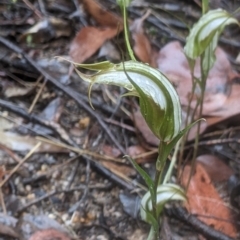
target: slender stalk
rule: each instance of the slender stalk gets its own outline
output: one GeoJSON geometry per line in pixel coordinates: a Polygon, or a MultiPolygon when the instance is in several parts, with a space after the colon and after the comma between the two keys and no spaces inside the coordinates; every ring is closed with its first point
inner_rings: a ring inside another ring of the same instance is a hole
{"type": "Polygon", "coordinates": [[[150,232],[149,232],[147,240],[156,240],[155,236],[155,232],[153,226],[151,226],[150,232]]]}
{"type": "MultiPolygon", "coordinates": [[[[194,93],[196,88],[197,82],[195,80],[194,73],[194,69],[195,63],[194,63],[192,68],[190,68],[191,72],[192,87],[191,92],[191,97],[190,95],[189,103],[187,108],[187,112],[185,122],[184,128],[185,127],[189,124],[189,117],[191,108],[192,100],[193,102],[194,93]]],[[[188,134],[186,134],[182,137],[180,147],[179,161],[179,165],[180,167],[183,161],[183,158],[184,148],[186,145],[187,140],[188,138],[188,134]]],[[[178,168],[178,172],[177,175],[180,176],[180,168],[178,168]]],[[[191,119],[191,121],[190,124],[192,121],[191,119]]]]}
{"type": "MultiPolygon", "coordinates": [[[[160,183],[161,183],[163,171],[166,161],[168,156],[165,153],[165,151],[167,143],[161,141],[159,145],[159,152],[156,164],[156,170],[154,182],[154,193],[152,197],[152,206],[153,206],[152,210],[152,214],[154,218],[158,221],[159,221],[159,217],[160,217],[157,210],[157,189],[160,183]]],[[[158,231],[154,231],[154,235],[152,232],[151,234],[152,229],[151,229],[150,234],[154,236],[153,240],[158,240],[159,238],[159,229],[158,231]]]]}
{"type": "Polygon", "coordinates": [[[126,6],[123,6],[122,9],[123,16],[124,26],[124,33],[125,41],[127,48],[127,50],[131,59],[132,60],[136,61],[136,59],[134,55],[133,51],[130,44],[129,37],[129,31],[127,19],[127,13],[126,6]]]}
{"type": "Polygon", "coordinates": [[[203,0],[202,3],[202,14],[203,16],[206,12],[207,13],[209,6],[209,1],[207,0],[203,0]]]}
{"type": "Polygon", "coordinates": [[[163,183],[164,184],[166,184],[169,180],[172,175],[172,172],[175,164],[177,160],[177,154],[179,151],[179,145],[180,147],[181,140],[179,140],[176,145],[174,151],[171,161],[170,165],[164,178],[163,183]]]}
{"type": "MultiPolygon", "coordinates": [[[[199,119],[202,115],[203,110],[204,96],[206,86],[206,84],[208,73],[204,73],[203,66],[203,57],[204,59],[203,53],[200,57],[201,61],[200,60],[201,76],[201,93],[199,101],[197,104],[200,103],[200,107],[198,117],[199,115],[199,119]]],[[[198,150],[199,139],[200,131],[200,126],[201,122],[199,122],[197,126],[197,132],[194,144],[194,148],[193,157],[191,164],[191,168],[190,175],[188,179],[187,188],[188,189],[190,182],[191,177],[193,174],[195,164],[195,160],[197,156],[198,150]]]]}
{"type": "MultiPolygon", "coordinates": [[[[156,170],[154,182],[154,195],[152,197],[152,206],[153,206],[152,210],[152,214],[154,218],[158,221],[159,217],[157,211],[158,213],[157,208],[157,188],[159,183],[161,172],[161,170],[157,169],[157,168],[156,166],[156,170]]],[[[156,240],[159,240],[159,228],[156,232],[155,230],[153,236],[155,237],[152,239],[156,240]]],[[[161,156],[159,154],[158,157],[157,162],[162,159],[158,158],[161,156]]],[[[152,231],[152,228],[151,229],[152,231]]],[[[151,231],[150,232],[151,234],[151,231]]]]}

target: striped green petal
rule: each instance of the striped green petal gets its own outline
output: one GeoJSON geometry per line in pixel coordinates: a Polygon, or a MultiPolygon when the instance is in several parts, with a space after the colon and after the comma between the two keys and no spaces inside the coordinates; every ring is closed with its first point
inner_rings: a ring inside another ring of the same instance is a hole
{"type": "MultiPolygon", "coordinates": [[[[127,61],[123,63],[117,64],[104,63],[101,69],[98,68],[98,72],[92,75],[87,75],[82,73],[76,69],[79,75],[82,79],[91,83],[89,93],[91,92],[91,88],[94,83],[114,85],[123,87],[130,91],[129,95],[138,95],[140,102],[140,106],[141,112],[148,125],[154,134],[161,140],[165,142],[171,141],[180,131],[181,121],[181,108],[179,99],[175,89],[169,81],[160,71],[145,64],[135,61],[127,61]]],[[[80,67],[92,70],[96,70],[96,63],[91,69],[91,64],[85,65],[74,63],[75,67],[80,67]]]]}

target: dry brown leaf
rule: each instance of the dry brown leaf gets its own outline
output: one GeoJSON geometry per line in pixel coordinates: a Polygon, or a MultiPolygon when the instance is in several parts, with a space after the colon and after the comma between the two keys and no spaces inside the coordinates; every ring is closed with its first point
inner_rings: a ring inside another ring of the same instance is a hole
{"type": "Polygon", "coordinates": [[[239,103],[240,101],[240,85],[238,84],[233,84],[232,87],[231,93],[222,107],[213,113],[214,116],[210,117],[206,117],[207,122],[209,126],[210,126],[217,123],[227,119],[231,117],[236,116],[238,120],[239,119],[240,111],[239,103]]]}
{"type": "Polygon", "coordinates": [[[8,236],[15,239],[16,238],[18,239],[19,238],[19,234],[14,227],[9,226],[5,225],[2,223],[0,223],[0,235],[8,236]]]}
{"type": "Polygon", "coordinates": [[[113,162],[107,161],[100,161],[102,165],[112,172],[117,174],[118,175],[117,173],[120,173],[121,175],[128,176],[128,177],[132,176],[136,174],[136,170],[133,167],[125,165],[119,164],[113,162]]]}
{"type": "MultiPolygon", "coordinates": [[[[186,206],[188,210],[191,214],[195,214],[200,215],[199,219],[210,226],[214,227],[215,229],[220,231],[232,237],[236,237],[237,233],[235,226],[232,224],[231,220],[233,220],[229,209],[220,197],[218,193],[213,185],[210,177],[206,171],[203,165],[197,162],[195,173],[192,177],[189,186],[187,193],[188,202],[187,202],[186,206]]],[[[191,168],[190,166],[186,166],[184,169],[181,180],[184,187],[186,187],[188,180],[191,168]]]]}
{"type": "Polygon", "coordinates": [[[151,154],[144,157],[139,157],[136,156],[140,155],[145,154],[147,152],[145,148],[144,148],[139,145],[133,145],[135,146],[131,146],[126,149],[128,155],[129,155],[139,164],[146,163],[156,159],[156,153],[151,154]],[[138,157],[137,158],[136,158],[134,157],[138,157]]]}
{"type": "Polygon", "coordinates": [[[228,180],[230,176],[234,174],[233,170],[220,159],[217,157],[213,155],[202,155],[198,157],[196,159],[199,164],[203,165],[204,168],[208,175],[210,176],[211,180],[212,181],[216,183],[221,181],[228,180]]]}
{"type": "Polygon", "coordinates": [[[116,148],[106,144],[102,147],[102,151],[103,151],[105,155],[113,157],[118,158],[121,154],[120,150],[116,148]]]}
{"type": "MultiPolygon", "coordinates": [[[[118,172],[126,176],[132,176],[137,173],[136,172],[133,168],[125,165],[119,164],[113,162],[107,161],[101,161],[101,164],[105,167],[111,171],[115,173],[119,173],[118,172]]],[[[105,154],[109,156],[117,158],[118,157],[122,154],[121,153],[117,148],[105,144],[102,149],[104,153],[105,154]]]]}
{"type": "Polygon", "coordinates": [[[139,145],[133,145],[135,146],[131,146],[127,148],[127,154],[133,157],[145,153],[146,151],[144,148],[139,145]]]}
{"type": "Polygon", "coordinates": [[[109,27],[115,29],[116,31],[118,27],[120,31],[121,29],[122,31],[122,19],[116,15],[111,12],[107,11],[104,7],[94,0],[83,0],[84,5],[86,9],[89,13],[98,23],[100,25],[105,27],[109,27]]]}
{"type": "Polygon", "coordinates": [[[151,66],[156,67],[156,65],[155,60],[153,56],[154,55],[149,40],[145,34],[143,27],[143,25],[142,27],[144,21],[149,14],[149,12],[148,12],[141,18],[135,19],[132,23],[130,28],[132,39],[133,37],[134,43],[133,50],[136,55],[141,62],[150,64],[151,66]]]}
{"type": "Polygon", "coordinates": [[[13,86],[8,86],[4,91],[4,95],[8,98],[22,96],[26,96],[30,94],[31,92],[32,94],[33,88],[31,87],[26,88],[28,87],[23,88],[25,87],[13,86]]]}
{"type": "MultiPolygon", "coordinates": [[[[22,136],[16,133],[0,131],[0,143],[10,149],[16,151],[29,151],[39,142],[36,138],[29,136],[22,136]]],[[[67,152],[67,150],[61,147],[53,145],[47,143],[43,143],[35,152],[67,152]]]]}
{"type": "Polygon", "coordinates": [[[43,230],[40,230],[36,232],[31,236],[29,240],[70,240],[70,238],[68,237],[63,233],[54,229],[47,229],[43,230]]]}
{"type": "MultiPolygon", "coordinates": [[[[179,95],[180,99],[182,105],[187,106],[189,102],[189,97],[191,93],[192,83],[191,79],[191,75],[188,63],[183,51],[183,48],[179,42],[175,41],[170,43],[163,47],[159,53],[159,56],[157,61],[158,67],[170,80],[174,84],[179,95]]],[[[210,71],[207,81],[205,94],[203,111],[203,115],[212,115],[214,111],[221,108],[225,102],[228,96],[230,87],[230,82],[237,74],[233,71],[225,53],[222,49],[218,47],[215,52],[216,56],[216,61],[213,67],[210,71]]],[[[200,65],[198,59],[194,70],[194,74],[196,77],[200,77],[200,65]]],[[[200,94],[200,88],[196,88],[194,100],[196,101],[196,97],[200,94]]],[[[196,105],[194,101],[193,106],[196,105]]]]}
{"type": "Polygon", "coordinates": [[[87,10],[91,16],[95,19],[102,28],[88,27],[83,27],[80,31],[76,36],[71,44],[70,49],[70,55],[74,61],[78,63],[82,63],[96,52],[103,44],[107,40],[113,38],[116,34],[122,30],[123,26],[121,18],[112,13],[108,11],[100,4],[93,0],[83,0],[84,5],[87,10]]]}
{"type": "Polygon", "coordinates": [[[102,45],[106,40],[110,39],[116,35],[117,31],[116,29],[112,28],[107,28],[101,29],[88,26],[90,27],[85,27],[80,30],[74,39],[70,46],[70,51],[69,53],[73,61],[78,63],[82,63],[96,52],[102,45]]]}

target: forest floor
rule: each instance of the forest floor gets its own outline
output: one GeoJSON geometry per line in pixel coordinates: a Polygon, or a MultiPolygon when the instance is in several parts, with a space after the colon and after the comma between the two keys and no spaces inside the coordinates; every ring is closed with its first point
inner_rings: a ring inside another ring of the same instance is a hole
{"type": "MultiPolygon", "coordinates": [[[[9,0],[0,2],[0,84],[0,240],[67,240],[71,239],[94,240],[145,240],[150,226],[141,220],[139,214],[141,198],[146,190],[144,182],[134,169],[122,156],[130,154],[149,174],[154,175],[158,140],[148,129],[139,111],[138,102],[135,98],[120,98],[125,91],[117,87],[93,86],[91,97],[94,111],[88,101],[88,84],[81,80],[69,62],[60,60],[55,56],[61,56],[79,63],[90,63],[108,60],[116,63],[122,61],[121,51],[125,53],[124,39],[119,27],[122,17],[114,0],[99,1],[91,0],[46,0],[9,0]]],[[[162,222],[161,239],[168,240],[237,239],[239,234],[239,208],[240,182],[239,177],[240,147],[240,83],[239,79],[240,63],[238,55],[240,51],[239,26],[228,26],[222,35],[216,55],[217,61],[208,80],[204,108],[205,123],[201,125],[198,156],[188,194],[188,204],[167,204],[162,222]]],[[[129,8],[130,33],[135,54],[138,59],[160,69],[168,77],[178,91],[183,108],[185,110],[191,83],[188,65],[183,53],[183,49],[189,29],[201,16],[201,1],[147,1],[135,0],[129,8]]],[[[184,176],[188,176],[196,130],[192,129],[184,153],[185,161],[179,165],[171,181],[186,186],[184,176]]],[[[210,9],[222,8],[232,13],[240,6],[239,1],[217,1],[211,0],[210,9]]],[[[240,15],[235,15],[239,21],[240,15]]]]}

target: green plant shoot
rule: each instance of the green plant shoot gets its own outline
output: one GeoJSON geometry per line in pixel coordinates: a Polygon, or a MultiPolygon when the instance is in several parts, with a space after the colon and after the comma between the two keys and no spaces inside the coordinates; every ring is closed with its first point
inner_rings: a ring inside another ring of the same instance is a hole
{"type": "MultiPolygon", "coordinates": [[[[208,8],[208,0],[202,1],[203,14],[197,23],[193,26],[187,39],[186,44],[184,48],[185,54],[187,56],[189,64],[191,70],[192,80],[192,95],[190,98],[186,119],[188,119],[190,111],[190,106],[193,99],[193,94],[197,85],[199,85],[200,89],[200,95],[197,102],[194,111],[195,113],[199,107],[198,117],[202,117],[204,98],[204,96],[208,75],[216,60],[215,52],[218,42],[220,35],[226,26],[230,24],[239,24],[239,22],[230,14],[226,11],[222,9],[213,10],[206,12],[208,8]],[[194,69],[197,57],[200,61],[201,76],[199,79],[194,76],[194,69]]],[[[198,150],[198,144],[200,129],[200,124],[198,124],[197,133],[195,140],[193,157],[191,174],[192,175],[194,160],[196,158],[198,150]]],[[[182,138],[182,147],[181,151],[182,153],[187,138],[182,138]]],[[[189,185],[191,175],[188,182],[189,185]]],[[[192,115],[192,120],[194,117],[192,115]]]]}
{"type": "Polygon", "coordinates": [[[216,49],[219,37],[223,30],[227,25],[235,23],[235,24],[239,24],[237,20],[231,16],[228,12],[222,9],[215,9],[217,10],[212,10],[203,15],[196,24],[192,28],[186,42],[184,49],[186,55],[190,60],[195,61],[198,57],[202,56],[203,68],[205,75],[207,75],[209,71],[212,67],[215,61],[215,49],[216,49]]]}
{"type": "Polygon", "coordinates": [[[180,139],[189,129],[194,123],[185,128],[184,130],[180,131],[181,123],[181,107],[179,99],[175,89],[166,77],[157,69],[151,67],[147,64],[136,61],[131,48],[128,35],[127,20],[127,13],[126,8],[129,4],[129,0],[116,0],[120,6],[124,20],[124,31],[125,41],[131,61],[124,61],[118,64],[114,64],[108,61],[92,64],[83,64],[73,63],[77,72],[82,79],[90,83],[89,88],[89,100],[91,105],[90,95],[92,87],[94,83],[120,86],[129,91],[123,96],[137,96],[139,99],[141,112],[147,124],[154,134],[160,139],[159,154],[156,164],[156,172],[154,181],[130,156],[125,156],[133,165],[145,181],[148,187],[148,191],[143,197],[141,203],[141,215],[142,219],[151,224],[151,229],[147,240],[159,240],[160,215],[166,202],[173,200],[187,200],[184,191],[177,185],[168,183],[164,180],[162,175],[165,164],[169,154],[180,139]],[[79,68],[95,71],[93,75],[88,75],[81,72],[79,68]]]}
{"type": "MultiPolygon", "coordinates": [[[[89,94],[90,96],[91,89],[93,84],[96,83],[114,85],[126,88],[130,92],[126,95],[138,96],[140,101],[140,106],[141,112],[152,132],[161,140],[165,142],[169,142],[179,133],[181,124],[181,108],[178,96],[174,88],[167,78],[156,69],[153,68],[146,64],[135,61],[128,61],[118,64],[112,64],[109,62],[101,63],[97,73],[92,75],[88,75],[81,73],[78,69],[77,71],[80,77],[84,80],[90,83],[89,94]],[[128,77],[126,74],[127,71],[128,77]]],[[[74,63],[75,67],[83,67],[92,70],[96,70],[96,64],[92,66],[90,65],[85,65],[74,63]]]]}

